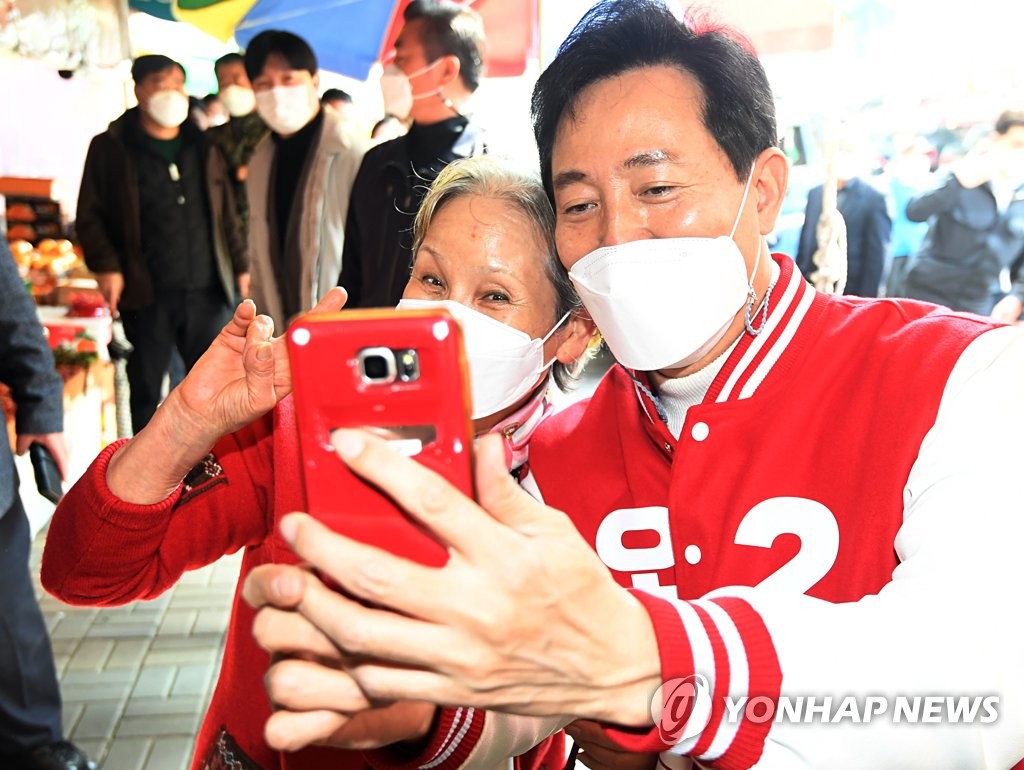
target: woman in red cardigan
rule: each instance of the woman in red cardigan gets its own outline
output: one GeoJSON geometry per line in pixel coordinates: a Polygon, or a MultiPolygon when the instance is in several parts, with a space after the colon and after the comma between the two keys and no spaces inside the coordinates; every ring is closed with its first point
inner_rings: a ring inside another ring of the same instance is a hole
{"type": "MultiPolygon", "coordinates": [[[[49,592],[71,604],[109,606],[156,597],[175,584],[181,575],[244,547],[241,579],[257,564],[294,561],[293,553],[275,530],[279,516],[304,507],[290,377],[284,338],[273,338],[273,323],[246,300],[181,385],[173,391],[139,435],[107,447],[62,501],[52,520],[43,557],[41,580],[49,592]]],[[[595,337],[593,323],[578,314],[579,301],[554,253],[554,218],[539,181],[497,161],[482,157],[451,164],[435,182],[418,215],[414,235],[416,257],[405,299],[450,302],[464,327],[472,381],[482,383],[474,400],[474,426],[478,433],[494,431],[506,436],[510,469],[524,460],[528,435],[550,409],[545,395],[551,378],[563,385],[570,366],[582,358],[595,337]],[[510,369],[504,382],[478,364],[488,356],[542,339],[540,366],[510,369]],[[506,340],[501,332],[473,333],[495,319],[518,331],[506,340]]],[[[374,740],[359,745],[374,752],[309,749],[286,754],[288,735],[263,735],[270,708],[261,681],[270,659],[252,640],[252,612],[236,592],[219,680],[197,741],[192,770],[306,768],[429,767],[447,770],[490,762],[466,749],[485,729],[500,733],[502,716],[469,709],[437,709],[429,704],[397,703],[372,713],[374,740]]],[[[565,757],[560,735],[517,760],[522,768],[560,767],[565,757]]],[[[335,312],[345,303],[344,291],[336,288],[312,312],[335,312]]],[[[488,745],[514,751],[528,749],[500,739],[488,745]]]]}

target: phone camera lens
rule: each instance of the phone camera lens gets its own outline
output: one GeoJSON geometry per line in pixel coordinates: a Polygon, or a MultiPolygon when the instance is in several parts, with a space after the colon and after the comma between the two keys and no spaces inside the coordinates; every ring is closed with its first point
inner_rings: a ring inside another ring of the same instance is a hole
{"type": "Polygon", "coordinates": [[[364,369],[367,379],[374,380],[381,380],[387,378],[388,368],[386,360],[380,356],[373,356],[364,359],[364,369]]]}
{"type": "Polygon", "coordinates": [[[368,348],[359,352],[360,372],[364,383],[379,384],[393,382],[396,377],[396,363],[394,354],[389,348],[368,348]]]}

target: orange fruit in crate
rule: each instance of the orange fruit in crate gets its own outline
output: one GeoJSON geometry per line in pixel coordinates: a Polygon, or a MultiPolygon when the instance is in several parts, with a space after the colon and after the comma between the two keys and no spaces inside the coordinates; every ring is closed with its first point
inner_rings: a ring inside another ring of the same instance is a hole
{"type": "Polygon", "coordinates": [[[41,253],[54,256],[66,254],[73,251],[73,245],[68,239],[60,239],[46,238],[39,241],[36,248],[41,253]]]}
{"type": "Polygon", "coordinates": [[[15,256],[23,255],[33,250],[32,244],[28,241],[20,239],[15,239],[10,241],[9,245],[12,252],[15,256]]]}
{"type": "Polygon", "coordinates": [[[10,242],[10,247],[16,264],[20,267],[27,267],[31,265],[34,257],[34,250],[32,244],[25,240],[17,239],[10,242]]]}

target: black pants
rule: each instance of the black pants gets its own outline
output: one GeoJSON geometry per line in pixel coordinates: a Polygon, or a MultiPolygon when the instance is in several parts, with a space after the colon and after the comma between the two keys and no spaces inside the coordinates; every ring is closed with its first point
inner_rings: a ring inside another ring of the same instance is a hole
{"type": "Polygon", "coordinates": [[[128,378],[133,432],[137,433],[148,423],[160,402],[163,379],[171,364],[172,352],[176,348],[188,372],[231,317],[231,309],[221,290],[217,289],[168,291],[158,294],[156,301],[147,307],[122,313],[125,335],[134,348],[128,360],[126,372],[128,378]]]}
{"type": "Polygon", "coordinates": [[[0,519],[0,757],[61,740],[63,735],[60,691],[49,637],[34,591],[29,568],[29,561],[31,545],[29,523],[20,499],[16,496],[11,507],[0,519]]]}

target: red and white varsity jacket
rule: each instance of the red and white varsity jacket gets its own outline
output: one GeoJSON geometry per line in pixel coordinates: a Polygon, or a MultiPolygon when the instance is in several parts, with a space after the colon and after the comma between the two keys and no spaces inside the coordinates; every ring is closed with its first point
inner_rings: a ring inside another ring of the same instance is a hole
{"type": "Polygon", "coordinates": [[[658,416],[656,405],[621,367],[610,371],[592,397],[549,419],[531,442],[531,472],[547,504],[567,512],[621,585],[634,589],[654,622],[666,687],[687,686],[691,701],[682,724],[663,724],[645,734],[608,728],[620,744],[637,751],[664,751],[662,762],[671,767],[850,767],[1007,768],[1024,757],[1024,656],[1020,651],[1023,580],[1017,562],[1024,539],[1024,507],[1017,478],[1024,465],[1024,332],[921,303],[822,295],[802,280],[787,257],[775,257],[780,270],[766,327],[758,337],[746,336],[735,346],[702,402],[688,410],[678,441],[658,416]]]}

